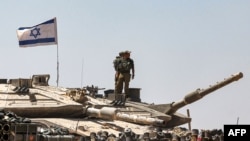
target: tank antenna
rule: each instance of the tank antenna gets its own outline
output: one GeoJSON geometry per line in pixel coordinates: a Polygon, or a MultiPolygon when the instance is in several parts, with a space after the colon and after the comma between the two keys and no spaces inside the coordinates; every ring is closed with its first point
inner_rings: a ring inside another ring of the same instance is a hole
{"type": "Polygon", "coordinates": [[[83,76],[83,68],[84,62],[84,58],[82,58],[82,62],[81,75],[81,87],[82,89],[83,76]]]}
{"type": "MultiPolygon", "coordinates": [[[[191,122],[188,122],[188,128],[191,132],[191,122]]],[[[187,111],[187,115],[190,119],[190,112],[188,108],[187,111]]]]}

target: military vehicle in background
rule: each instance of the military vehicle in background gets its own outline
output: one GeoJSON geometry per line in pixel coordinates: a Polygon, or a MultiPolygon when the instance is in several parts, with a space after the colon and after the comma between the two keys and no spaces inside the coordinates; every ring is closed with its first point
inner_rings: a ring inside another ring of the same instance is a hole
{"type": "Polygon", "coordinates": [[[33,75],[32,78],[0,79],[0,139],[5,141],[9,140],[22,141],[54,141],[69,141],[106,140],[123,140],[127,141],[140,140],[171,140],[174,138],[181,141],[181,137],[185,137],[185,140],[191,140],[193,135],[199,136],[193,132],[193,130],[187,130],[183,133],[178,126],[191,122],[191,117],[185,115],[177,112],[181,108],[196,101],[213,92],[243,77],[243,73],[239,72],[219,82],[204,89],[198,89],[184,96],[183,100],[166,104],[149,104],[141,101],[140,96],[140,88],[130,88],[130,92],[126,100],[124,94],[119,94],[118,102],[114,105],[110,104],[115,98],[114,90],[110,89],[104,91],[104,95],[97,92],[101,90],[105,89],[93,85],[80,88],[67,88],[52,86],[49,85],[50,74],[43,74],[33,75]]]}

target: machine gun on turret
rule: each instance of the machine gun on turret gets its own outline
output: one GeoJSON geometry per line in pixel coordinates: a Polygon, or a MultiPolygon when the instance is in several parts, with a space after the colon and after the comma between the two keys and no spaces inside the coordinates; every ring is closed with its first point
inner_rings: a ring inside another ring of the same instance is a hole
{"type": "Polygon", "coordinates": [[[97,95],[99,90],[103,90],[106,88],[98,88],[98,86],[91,85],[91,86],[82,87],[88,91],[88,93],[87,94],[92,97],[95,98],[97,95]]]}

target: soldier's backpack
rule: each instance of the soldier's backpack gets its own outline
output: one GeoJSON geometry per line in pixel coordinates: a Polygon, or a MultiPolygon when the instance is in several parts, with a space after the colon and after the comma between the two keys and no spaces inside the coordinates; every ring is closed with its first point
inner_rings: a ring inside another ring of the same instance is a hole
{"type": "Polygon", "coordinates": [[[113,64],[113,66],[116,72],[117,70],[118,72],[118,66],[120,62],[121,58],[122,57],[118,56],[114,59],[113,64]]]}

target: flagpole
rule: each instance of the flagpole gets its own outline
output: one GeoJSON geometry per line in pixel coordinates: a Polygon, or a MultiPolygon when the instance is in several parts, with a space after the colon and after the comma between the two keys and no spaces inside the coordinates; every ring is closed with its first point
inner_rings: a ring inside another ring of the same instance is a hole
{"type": "Polygon", "coordinates": [[[58,48],[58,43],[57,45],[57,78],[56,83],[57,81],[57,86],[58,88],[59,78],[59,61],[58,48]]]}
{"type": "Polygon", "coordinates": [[[57,28],[57,21],[56,17],[54,17],[55,25],[56,41],[57,47],[57,78],[56,83],[57,81],[57,88],[59,84],[59,58],[58,45],[58,41],[57,28]]]}
{"type": "Polygon", "coordinates": [[[82,87],[83,80],[83,72],[84,62],[84,58],[82,58],[82,64],[81,77],[81,89],[83,86],[82,87]]]}

